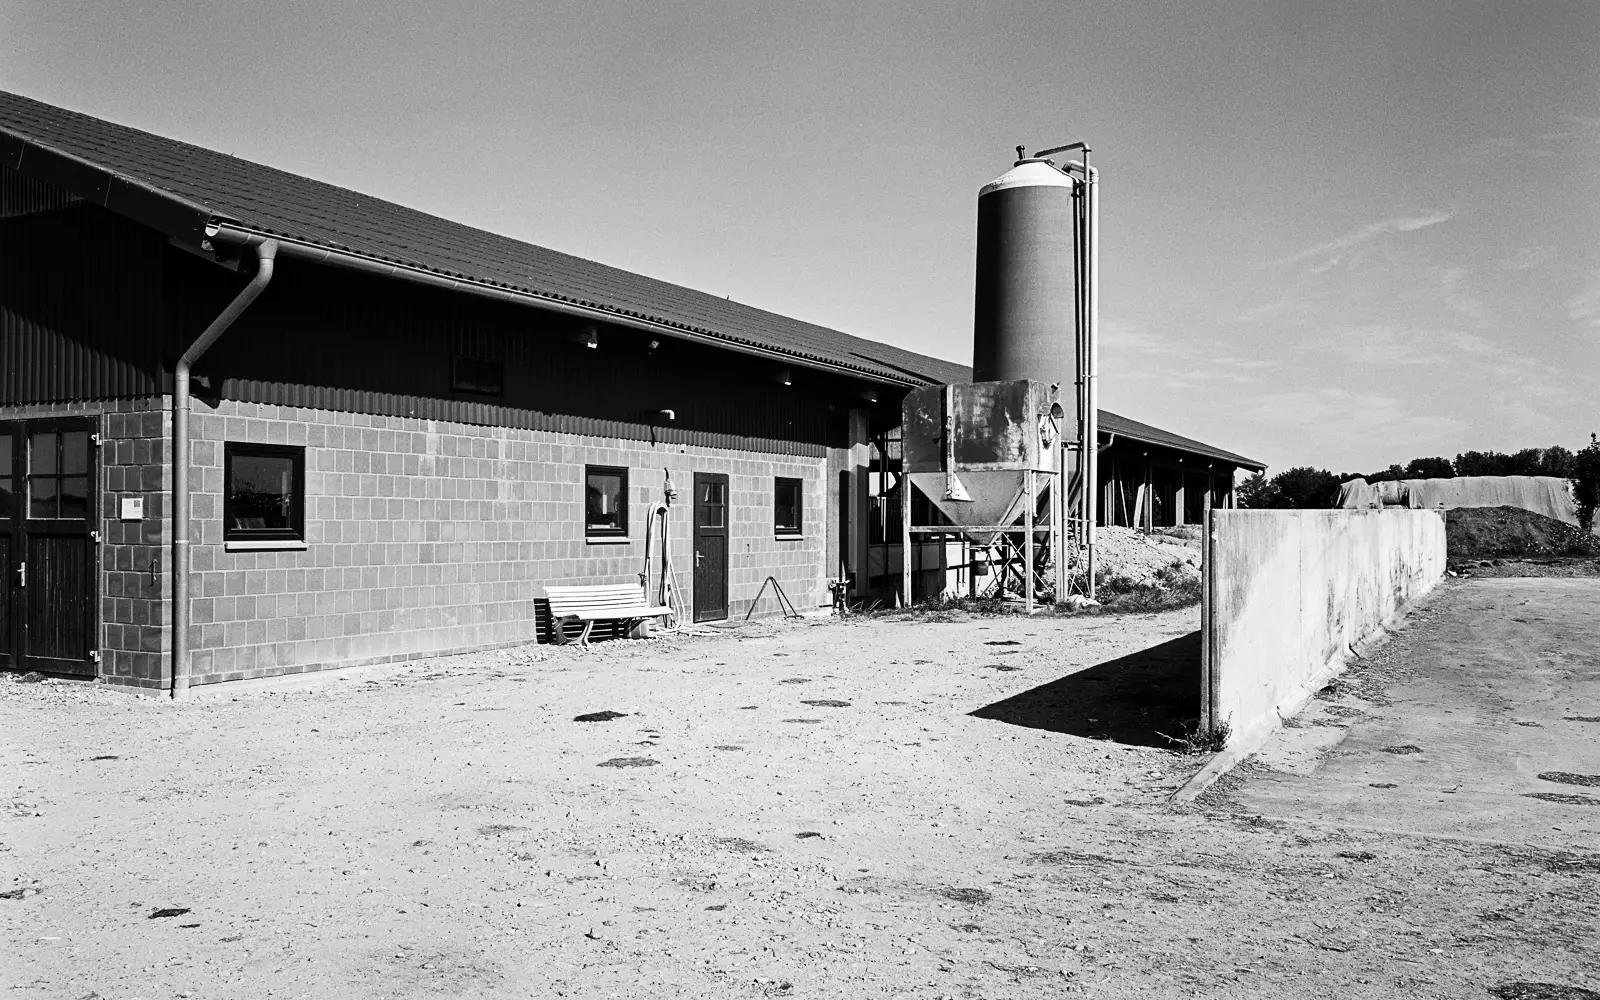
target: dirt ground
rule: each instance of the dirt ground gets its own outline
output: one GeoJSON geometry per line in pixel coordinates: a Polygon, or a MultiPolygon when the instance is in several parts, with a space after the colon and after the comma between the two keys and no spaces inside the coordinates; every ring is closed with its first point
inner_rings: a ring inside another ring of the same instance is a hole
{"type": "Polygon", "coordinates": [[[1595,986],[1600,856],[1579,848],[1380,832],[1311,820],[1264,819],[1236,796],[1249,774],[1184,811],[1165,803],[1204,759],[1174,754],[1164,737],[1198,712],[1196,613],[1191,609],[1148,616],[923,621],[813,619],[730,628],[713,635],[464,656],[319,680],[309,686],[178,704],[65,683],[0,683],[0,763],[7,786],[0,829],[0,980],[11,997],[677,997],[1442,997],[1525,996],[1517,982],[1595,986]],[[623,712],[609,721],[574,722],[576,715],[623,712]]]}
{"type": "Polygon", "coordinates": [[[1252,811],[1350,825],[1530,844],[1558,851],[1600,845],[1600,659],[1600,579],[1489,579],[1457,584],[1446,598],[1421,608],[1399,638],[1347,672],[1289,727],[1279,731],[1252,761],[1258,773],[1235,794],[1252,811]]]}

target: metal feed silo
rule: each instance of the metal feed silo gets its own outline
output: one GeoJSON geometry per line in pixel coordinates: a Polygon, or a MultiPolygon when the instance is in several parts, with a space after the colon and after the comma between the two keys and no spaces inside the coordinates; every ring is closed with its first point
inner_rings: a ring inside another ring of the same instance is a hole
{"type": "Polygon", "coordinates": [[[1029,379],[1060,387],[1064,397],[1072,394],[1077,376],[1075,351],[1076,271],[1074,239],[1078,219],[1074,198],[1075,179],[1042,158],[1018,159],[1013,168],[980,189],[978,203],[973,371],[974,382],[1029,379]]]}

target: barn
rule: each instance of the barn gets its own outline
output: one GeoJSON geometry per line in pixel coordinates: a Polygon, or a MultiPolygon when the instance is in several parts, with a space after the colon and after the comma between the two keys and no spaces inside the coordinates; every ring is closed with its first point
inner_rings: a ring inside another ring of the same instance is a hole
{"type": "MultiPolygon", "coordinates": [[[[828,606],[836,579],[870,596],[902,557],[886,528],[884,497],[897,476],[896,426],[904,393],[919,386],[970,380],[970,369],[478,230],[304,177],[2,92],[0,96],[0,666],[183,694],[190,686],[508,646],[548,637],[547,585],[638,581],[649,546],[672,557],[686,618],[707,622],[775,612],[778,587],[801,610],[828,606]]],[[[1192,519],[1204,491],[1229,504],[1235,470],[1258,462],[1104,412],[1102,482],[1111,523],[1158,525],[1192,519]]]]}

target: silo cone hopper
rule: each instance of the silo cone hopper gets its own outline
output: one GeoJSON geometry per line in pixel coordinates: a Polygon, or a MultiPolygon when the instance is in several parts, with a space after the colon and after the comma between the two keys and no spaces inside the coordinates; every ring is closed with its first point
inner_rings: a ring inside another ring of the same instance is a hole
{"type": "Polygon", "coordinates": [[[959,531],[964,526],[991,529],[962,532],[979,545],[993,545],[999,526],[1013,526],[1025,513],[1028,500],[1027,478],[1030,473],[1054,473],[1062,410],[1049,386],[1030,379],[926,387],[909,393],[903,403],[903,470],[910,484],[929,498],[959,531]]]}

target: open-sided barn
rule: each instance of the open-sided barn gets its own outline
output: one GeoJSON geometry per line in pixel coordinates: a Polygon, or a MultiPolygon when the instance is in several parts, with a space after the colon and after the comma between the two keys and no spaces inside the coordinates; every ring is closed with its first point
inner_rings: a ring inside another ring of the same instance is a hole
{"type": "MultiPolygon", "coordinates": [[[[828,605],[830,579],[852,579],[859,595],[875,589],[871,547],[884,548],[878,575],[897,558],[875,502],[896,472],[891,436],[908,389],[971,378],[958,366],[482,231],[316,181],[17,96],[0,93],[0,645],[0,665],[160,689],[523,643],[540,636],[544,585],[636,581],[649,537],[661,544],[660,505],[668,479],[681,494],[664,527],[688,612],[697,621],[745,615],[771,577],[801,609],[828,605]]],[[[1104,508],[1112,523],[1178,523],[1199,511],[1205,490],[1227,505],[1236,468],[1260,469],[1251,460],[1105,412],[1101,419],[1104,508]]]]}

